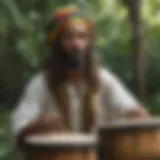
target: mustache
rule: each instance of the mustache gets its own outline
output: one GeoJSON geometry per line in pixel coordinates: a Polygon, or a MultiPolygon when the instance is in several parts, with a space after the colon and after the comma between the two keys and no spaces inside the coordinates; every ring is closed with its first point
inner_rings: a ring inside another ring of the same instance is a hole
{"type": "Polygon", "coordinates": [[[86,49],[84,49],[77,47],[73,47],[71,51],[71,52],[75,54],[79,54],[83,52],[86,52],[86,49]]]}
{"type": "Polygon", "coordinates": [[[86,58],[85,54],[82,54],[82,52],[85,52],[83,50],[77,47],[76,47],[74,48],[73,48],[71,52],[69,53],[71,54],[64,53],[64,51],[61,55],[61,58],[64,64],[72,68],[82,70],[85,68],[86,64],[86,58]]]}

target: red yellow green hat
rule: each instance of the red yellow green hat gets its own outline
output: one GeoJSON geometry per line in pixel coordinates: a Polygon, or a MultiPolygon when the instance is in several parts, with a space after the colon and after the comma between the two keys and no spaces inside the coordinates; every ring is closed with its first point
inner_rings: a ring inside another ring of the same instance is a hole
{"type": "Polygon", "coordinates": [[[56,11],[53,15],[51,19],[47,25],[46,30],[46,37],[48,45],[53,45],[59,34],[60,33],[65,29],[66,25],[66,24],[71,23],[81,23],[85,24],[87,28],[90,35],[93,35],[93,28],[91,20],[89,19],[81,13],[79,8],[76,6],[69,6],[65,7],[62,7],[56,10],[56,11]]]}

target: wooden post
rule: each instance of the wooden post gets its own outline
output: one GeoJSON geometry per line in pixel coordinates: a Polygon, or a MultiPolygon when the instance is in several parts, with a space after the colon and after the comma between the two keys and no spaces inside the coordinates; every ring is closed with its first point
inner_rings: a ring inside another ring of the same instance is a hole
{"type": "Polygon", "coordinates": [[[133,60],[133,75],[135,87],[135,90],[138,97],[144,104],[145,102],[145,86],[144,69],[144,54],[142,36],[141,20],[140,16],[141,17],[140,13],[141,9],[141,0],[124,0],[125,4],[127,5],[128,9],[129,16],[132,27],[132,48],[133,52],[132,56],[133,60]]]}

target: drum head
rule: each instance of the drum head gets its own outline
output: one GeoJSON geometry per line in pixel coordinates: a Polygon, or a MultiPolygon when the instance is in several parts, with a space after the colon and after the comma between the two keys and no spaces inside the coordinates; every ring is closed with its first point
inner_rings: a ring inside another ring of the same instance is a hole
{"type": "Polygon", "coordinates": [[[86,148],[95,147],[97,143],[97,141],[96,136],[92,135],[80,134],[66,134],[62,133],[64,134],[58,134],[40,135],[34,135],[27,137],[25,141],[27,148],[38,148],[53,149],[53,148],[57,149],[64,148],[62,149],[71,148],[86,148]]]}
{"type": "Polygon", "coordinates": [[[106,131],[112,130],[110,131],[115,130],[126,130],[130,129],[128,130],[137,129],[153,129],[160,128],[160,117],[151,117],[153,118],[139,119],[122,119],[109,122],[100,126],[100,130],[102,131],[103,130],[108,130],[106,131]]]}

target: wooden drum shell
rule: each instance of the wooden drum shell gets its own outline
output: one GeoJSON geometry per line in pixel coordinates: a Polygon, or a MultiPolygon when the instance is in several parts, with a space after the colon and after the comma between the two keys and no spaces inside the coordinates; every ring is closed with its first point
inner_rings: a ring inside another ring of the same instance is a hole
{"type": "Polygon", "coordinates": [[[50,145],[28,144],[25,145],[25,151],[27,159],[28,160],[96,160],[96,145],[95,143],[87,144],[78,144],[78,143],[73,145],[71,144],[62,144],[58,145],[53,143],[53,146],[51,143],[50,145]]]}
{"type": "Polygon", "coordinates": [[[153,124],[142,126],[144,125],[134,126],[130,125],[130,127],[124,127],[124,126],[116,128],[107,128],[103,127],[101,128],[99,133],[100,143],[100,147],[102,151],[103,155],[105,155],[106,159],[113,160],[160,160],[160,120],[158,125],[157,122],[155,125],[153,124]]]}

